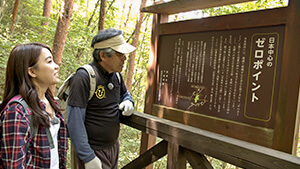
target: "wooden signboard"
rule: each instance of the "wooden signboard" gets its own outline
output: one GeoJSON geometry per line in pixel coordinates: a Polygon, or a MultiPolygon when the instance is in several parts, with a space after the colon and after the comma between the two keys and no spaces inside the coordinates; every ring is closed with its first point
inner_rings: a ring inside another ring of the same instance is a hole
{"type": "Polygon", "coordinates": [[[274,27],[253,28],[224,31],[192,33],[161,36],[160,40],[158,57],[160,55],[158,62],[158,81],[156,99],[156,104],[192,114],[197,115],[206,115],[259,127],[274,128],[279,83],[280,65],[282,57],[284,34],[284,26],[272,26],[274,27]]]}
{"type": "Polygon", "coordinates": [[[288,7],[208,18],[168,23],[161,23],[161,18],[167,14],[159,14],[154,22],[153,40],[152,47],[154,52],[153,61],[149,73],[156,85],[149,85],[147,96],[151,99],[145,110],[151,110],[151,113],[157,116],[228,136],[290,153],[295,149],[299,125],[298,120],[297,106],[299,97],[300,59],[300,26],[299,1],[291,0],[288,7]]]}

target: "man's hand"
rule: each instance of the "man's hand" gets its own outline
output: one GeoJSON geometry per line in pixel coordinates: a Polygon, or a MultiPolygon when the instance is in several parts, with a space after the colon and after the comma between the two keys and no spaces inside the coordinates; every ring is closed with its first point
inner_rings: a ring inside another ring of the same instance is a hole
{"type": "Polygon", "coordinates": [[[122,110],[123,110],[122,113],[122,115],[127,116],[128,116],[132,115],[134,110],[133,104],[130,100],[126,100],[122,102],[121,102],[119,106],[119,109],[122,110]]]}
{"type": "Polygon", "coordinates": [[[102,169],[102,163],[100,159],[96,156],[95,157],[95,158],[90,161],[86,163],[85,164],[85,169],[102,169]]]}

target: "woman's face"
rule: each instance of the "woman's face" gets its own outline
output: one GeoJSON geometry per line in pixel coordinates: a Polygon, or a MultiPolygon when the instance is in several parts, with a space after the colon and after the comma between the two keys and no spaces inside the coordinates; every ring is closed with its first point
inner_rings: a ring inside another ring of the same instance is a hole
{"type": "Polygon", "coordinates": [[[40,87],[44,87],[47,88],[54,84],[57,84],[59,81],[59,66],[54,62],[53,57],[51,53],[48,49],[44,48],[43,48],[39,57],[39,59],[37,63],[32,67],[30,68],[29,73],[31,77],[33,77],[35,84],[40,87]]]}

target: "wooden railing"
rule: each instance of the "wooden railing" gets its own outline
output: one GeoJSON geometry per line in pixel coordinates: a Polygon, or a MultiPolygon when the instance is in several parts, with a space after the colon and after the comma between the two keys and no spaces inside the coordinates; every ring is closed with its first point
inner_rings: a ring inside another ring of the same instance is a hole
{"type": "Polygon", "coordinates": [[[122,119],[122,123],[152,135],[162,138],[163,140],[122,168],[125,169],[138,169],[143,168],[154,162],[164,156],[168,154],[167,167],[169,169],[179,169],[186,168],[186,161],[188,161],[193,168],[213,168],[207,159],[205,155],[207,155],[243,168],[251,168],[290,169],[300,169],[300,158],[289,154],[243,141],[221,135],[193,127],[147,114],[136,112],[130,117],[126,117],[122,119]]]}

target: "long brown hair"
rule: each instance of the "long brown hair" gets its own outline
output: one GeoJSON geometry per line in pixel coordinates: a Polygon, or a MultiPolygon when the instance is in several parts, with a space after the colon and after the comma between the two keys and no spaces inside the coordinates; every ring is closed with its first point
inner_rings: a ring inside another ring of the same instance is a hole
{"type": "MultiPolygon", "coordinates": [[[[28,73],[28,68],[34,66],[38,61],[43,48],[48,49],[51,53],[51,49],[46,45],[42,43],[35,42],[33,43],[19,44],[14,47],[11,52],[7,63],[6,72],[5,88],[3,97],[3,101],[0,107],[0,113],[4,109],[6,105],[13,96],[19,95],[23,98],[31,109],[33,113],[33,123],[35,127],[41,125],[46,127],[50,127],[49,118],[42,113],[43,109],[40,104],[40,100],[37,93],[37,90],[31,78],[28,73]]],[[[59,107],[55,103],[53,95],[50,89],[48,88],[45,95],[48,100],[55,111],[60,111],[59,107]]]]}

